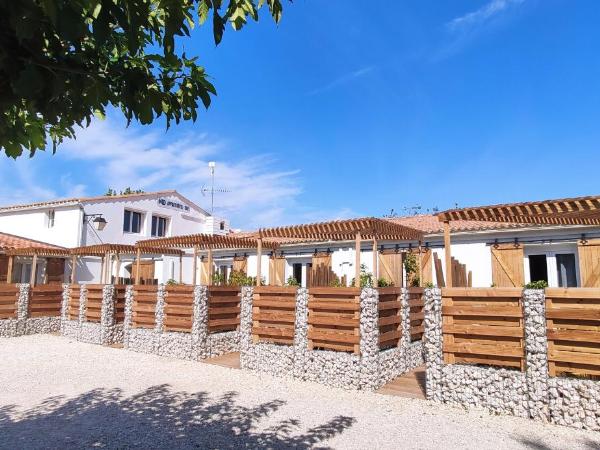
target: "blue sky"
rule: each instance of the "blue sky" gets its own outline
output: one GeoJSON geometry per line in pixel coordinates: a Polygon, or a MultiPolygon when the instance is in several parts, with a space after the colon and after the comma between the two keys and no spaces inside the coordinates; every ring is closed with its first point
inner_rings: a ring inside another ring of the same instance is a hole
{"type": "Polygon", "coordinates": [[[16,161],[0,158],[0,200],[2,204],[67,196],[102,194],[108,186],[119,189],[128,186],[150,190],[174,188],[206,207],[210,201],[199,192],[209,177],[207,161],[217,160],[217,186],[232,190],[216,197],[217,212],[232,218],[234,226],[245,228],[354,216],[379,215],[417,205],[426,209],[573,196],[600,193],[597,182],[600,159],[600,10],[595,0],[518,0],[412,1],[408,2],[340,0],[317,1],[299,0],[287,5],[279,27],[265,17],[238,33],[228,29],[219,48],[212,44],[209,29],[197,29],[191,38],[181,42],[187,53],[198,54],[220,93],[209,110],[201,113],[198,122],[174,126],[166,133],[162,122],[146,127],[134,125],[127,129],[116,111],[81,133],[76,141],[64,144],[53,157],[49,152],[16,161]]]}

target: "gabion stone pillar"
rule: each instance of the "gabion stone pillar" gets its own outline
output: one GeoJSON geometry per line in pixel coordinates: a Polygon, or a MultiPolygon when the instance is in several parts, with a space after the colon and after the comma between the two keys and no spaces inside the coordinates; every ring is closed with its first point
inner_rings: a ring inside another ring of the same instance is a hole
{"type": "Polygon", "coordinates": [[[428,288],[424,290],[425,303],[424,308],[424,333],[423,338],[426,368],[426,393],[427,399],[437,401],[442,401],[441,384],[443,357],[442,313],[442,303],[441,290],[437,288],[428,288]]]}
{"type": "Polygon", "coordinates": [[[525,339],[526,379],[529,411],[532,418],[545,421],[549,421],[548,400],[548,358],[545,310],[545,296],[543,290],[525,289],[523,293],[523,304],[525,339]]]}
{"type": "Polygon", "coordinates": [[[208,320],[209,316],[208,303],[208,287],[198,285],[194,287],[193,300],[193,308],[192,337],[192,348],[195,353],[193,357],[195,359],[204,359],[209,357],[208,338],[208,320]]]}
{"type": "Polygon", "coordinates": [[[379,347],[379,315],[378,311],[379,295],[377,289],[371,288],[365,288],[361,290],[360,301],[360,342],[361,364],[361,389],[372,390],[377,388],[377,381],[379,369],[378,357],[379,347]]]}
{"type": "Polygon", "coordinates": [[[295,377],[302,379],[306,370],[306,360],[308,352],[308,307],[309,293],[306,288],[298,288],[296,295],[295,326],[294,333],[294,366],[293,373],[295,377]]]}

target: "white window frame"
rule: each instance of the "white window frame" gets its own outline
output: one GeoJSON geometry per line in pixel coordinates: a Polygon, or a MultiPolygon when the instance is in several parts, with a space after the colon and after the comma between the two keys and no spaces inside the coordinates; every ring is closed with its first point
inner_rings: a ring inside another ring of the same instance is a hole
{"type": "MultiPolygon", "coordinates": [[[[123,219],[124,219],[126,211],[128,211],[132,213],[136,213],[140,214],[140,228],[139,232],[129,231],[122,230],[124,234],[130,234],[143,235],[145,230],[145,219],[146,213],[143,211],[138,210],[130,208],[124,208],[123,213],[123,219]]],[[[130,230],[131,228],[133,215],[131,215],[130,218],[130,230]]]]}
{"type": "Polygon", "coordinates": [[[153,214],[151,215],[150,224],[150,236],[153,237],[166,237],[170,236],[170,217],[158,214],[153,214]],[[154,217],[162,219],[166,220],[165,221],[165,232],[164,236],[153,235],[152,232],[152,222],[154,217]]]}
{"type": "Polygon", "coordinates": [[[581,280],[579,270],[579,260],[577,248],[577,244],[542,244],[540,245],[526,245],[524,249],[524,269],[525,283],[529,283],[532,281],[530,273],[529,258],[530,255],[545,255],[546,259],[548,275],[548,281],[549,287],[558,287],[557,266],[556,255],[570,253],[575,255],[575,270],[577,287],[581,287],[581,280]]]}

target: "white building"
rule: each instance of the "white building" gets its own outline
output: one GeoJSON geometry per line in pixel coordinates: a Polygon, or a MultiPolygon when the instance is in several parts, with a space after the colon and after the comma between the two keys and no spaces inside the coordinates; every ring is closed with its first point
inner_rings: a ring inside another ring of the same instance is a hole
{"type": "MultiPolygon", "coordinates": [[[[212,234],[228,234],[230,229],[228,220],[214,217],[175,190],[124,195],[77,198],[0,207],[0,232],[16,235],[63,247],[70,248],[106,243],[132,245],[143,239],[201,233],[212,234]]],[[[179,276],[179,258],[158,255],[149,269],[147,264],[145,276],[160,283],[179,276]]],[[[79,282],[100,282],[100,258],[84,258],[77,269],[76,278],[79,282]]],[[[124,260],[119,273],[120,278],[131,278],[131,257],[129,262],[124,260]]],[[[187,257],[183,261],[184,282],[191,278],[191,263],[187,257]]],[[[21,258],[18,268],[27,274],[28,258],[21,258]]],[[[44,272],[44,261],[39,261],[37,271],[44,272]]]]}
{"type": "MultiPolygon", "coordinates": [[[[520,287],[529,282],[543,280],[551,287],[600,287],[600,227],[580,225],[530,225],[499,222],[479,222],[463,220],[451,221],[452,238],[451,255],[463,268],[473,287],[520,287]]],[[[315,276],[315,267],[319,265],[331,274],[330,278],[337,277],[342,284],[350,285],[355,273],[355,245],[353,241],[343,242],[282,242],[273,258],[272,252],[262,256],[261,273],[268,284],[280,284],[292,276],[303,286],[310,285],[315,276]]],[[[434,214],[386,219],[424,233],[421,243],[423,261],[422,270],[422,284],[441,285],[446,269],[443,229],[443,225],[434,214]],[[439,261],[437,270],[435,260],[439,261]]],[[[403,263],[408,253],[417,253],[418,241],[382,241],[378,243],[377,273],[397,285],[406,285],[408,277],[403,263]]],[[[249,276],[256,276],[256,256],[254,252],[219,251],[214,253],[215,269],[228,274],[234,266],[234,256],[246,255],[246,262],[242,265],[249,276]]],[[[370,274],[374,272],[372,243],[365,240],[361,247],[360,262],[370,274]]],[[[259,237],[257,232],[233,234],[239,237],[259,237]]]]}

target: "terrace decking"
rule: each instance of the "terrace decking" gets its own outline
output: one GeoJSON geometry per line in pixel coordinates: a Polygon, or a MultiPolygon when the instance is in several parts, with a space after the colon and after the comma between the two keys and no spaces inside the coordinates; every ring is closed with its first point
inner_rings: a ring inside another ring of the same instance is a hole
{"type": "Polygon", "coordinates": [[[376,393],[393,396],[426,400],[425,376],[426,370],[424,365],[404,374],[389,382],[377,390],[376,393]]]}

